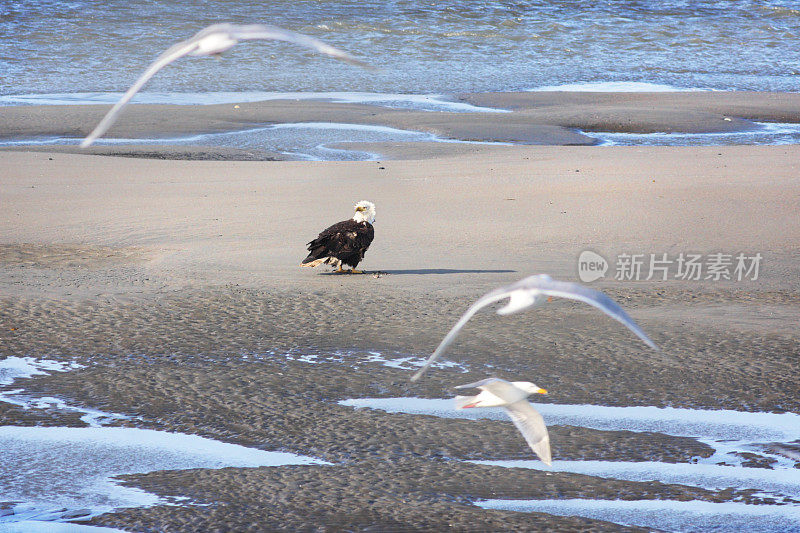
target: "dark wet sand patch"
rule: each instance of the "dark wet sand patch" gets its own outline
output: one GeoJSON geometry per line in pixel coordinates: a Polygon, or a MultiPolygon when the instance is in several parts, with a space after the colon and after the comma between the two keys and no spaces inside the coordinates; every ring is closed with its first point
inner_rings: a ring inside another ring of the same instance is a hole
{"type": "Polygon", "coordinates": [[[128,144],[109,146],[97,145],[84,149],[71,145],[49,145],[37,145],[0,146],[0,150],[55,153],[81,153],[93,155],[150,159],[174,160],[211,161],[276,161],[289,159],[285,155],[275,152],[264,150],[251,150],[214,146],[187,146],[172,144],[150,144],[146,145],[128,144]]]}
{"type": "MultiPolygon", "coordinates": [[[[148,365],[164,361],[183,361],[195,365],[239,360],[248,355],[270,362],[271,353],[381,352],[386,357],[426,357],[474,297],[436,294],[384,294],[379,298],[369,298],[370,289],[345,285],[328,291],[223,289],[139,298],[136,302],[64,302],[29,299],[4,299],[0,316],[10,327],[0,333],[6,355],[78,358],[78,362],[105,363],[114,359],[148,365]],[[341,314],[342,301],[357,299],[361,304],[341,314]]],[[[489,372],[507,372],[529,376],[551,391],[550,400],[559,403],[589,403],[742,409],[746,410],[799,410],[794,369],[798,348],[794,337],[757,330],[730,332],[723,327],[663,324],[654,316],[642,325],[663,351],[651,351],[617,323],[570,303],[558,303],[530,313],[499,319],[490,315],[472,322],[453,346],[446,359],[468,365],[477,376],[489,372]],[[771,382],[768,390],[750,385],[767,379],[771,382]]],[[[373,394],[383,386],[387,395],[438,397],[452,393],[452,387],[472,378],[456,369],[442,369],[414,386],[405,380],[405,374],[374,364],[372,389],[348,387],[349,373],[332,365],[325,369],[331,374],[322,388],[331,399],[373,394]]],[[[607,291],[630,311],[686,299],[684,291],[661,291],[661,296],[635,289],[607,291]]],[[[790,291],[750,295],[724,291],[695,292],[693,304],[723,299],[794,302],[798,297],[790,291]]]]}
{"type": "MultiPolygon", "coordinates": [[[[356,297],[363,289],[342,288],[325,291],[221,289],[142,297],[128,303],[5,299],[0,307],[0,323],[19,325],[0,332],[5,353],[78,361],[87,368],[24,380],[27,392],[63,397],[68,403],[142,418],[116,423],[188,433],[259,448],[303,453],[336,463],[330,467],[292,467],[156,473],[125,478],[135,485],[162,495],[182,495],[210,506],[185,505],[122,511],[93,519],[93,523],[139,530],[333,530],[373,528],[377,530],[558,530],[580,528],[607,530],[613,526],[597,521],[476,509],[469,503],[478,497],[591,498],[665,498],[722,501],[749,497],[742,491],[710,491],[685,486],[619,481],[584,476],[472,465],[460,459],[530,459],[530,454],[511,422],[449,419],[348,408],[335,403],[342,398],[381,396],[452,397],[454,385],[480,379],[489,372],[508,377],[528,377],[548,386],[552,402],[630,405],[664,405],[762,410],[797,409],[796,338],[689,326],[664,333],[655,317],[644,326],[665,349],[659,353],[647,351],[614,322],[591,321],[574,306],[549,306],[527,315],[475,321],[447,357],[473,369],[466,374],[457,369],[435,369],[420,384],[410,384],[408,371],[366,362],[369,350],[381,351],[384,357],[425,356],[472,296],[386,294],[340,312],[342,299],[356,297]],[[303,363],[284,354],[338,354],[339,362],[303,363]],[[769,391],[753,385],[770,382],[769,391]],[[532,329],[532,322],[549,325],[532,329]]],[[[711,450],[690,438],[556,426],[551,429],[554,458],[685,462],[694,456],[707,456],[711,450]]],[[[608,291],[631,311],[687,298],[684,290],[651,292],[634,288],[608,291]]],[[[715,291],[695,293],[695,301],[745,300],[753,295],[715,291]]],[[[764,295],[767,300],[792,301],[797,295],[775,291],[764,295]]],[[[20,413],[5,409],[2,417],[17,420],[20,413]]]]}

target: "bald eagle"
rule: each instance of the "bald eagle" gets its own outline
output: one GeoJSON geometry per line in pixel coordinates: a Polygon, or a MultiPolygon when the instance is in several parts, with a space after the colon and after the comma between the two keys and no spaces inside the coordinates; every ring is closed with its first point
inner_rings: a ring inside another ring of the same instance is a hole
{"type": "Polygon", "coordinates": [[[354,269],[363,258],[374,237],[375,205],[368,201],[360,201],[354,206],[355,212],[353,218],[335,224],[321,232],[317,238],[308,243],[307,248],[310,253],[302,262],[301,267],[314,267],[320,264],[327,264],[337,267],[336,272],[343,272],[342,267],[343,263],[350,266],[350,273],[362,273],[354,269]]]}

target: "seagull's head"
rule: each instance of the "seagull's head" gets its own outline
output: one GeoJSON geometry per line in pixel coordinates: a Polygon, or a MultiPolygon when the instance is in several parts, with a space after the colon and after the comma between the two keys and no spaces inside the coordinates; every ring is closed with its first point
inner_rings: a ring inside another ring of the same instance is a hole
{"type": "Polygon", "coordinates": [[[375,205],[371,202],[363,200],[354,205],[355,213],[352,219],[358,222],[369,222],[370,224],[374,223],[376,212],[375,205]]]}
{"type": "Polygon", "coordinates": [[[539,387],[533,383],[525,381],[519,382],[512,382],[513,385],[527,393],[528,395],[535,394],[547,394],[547,390],[539,387]]]}

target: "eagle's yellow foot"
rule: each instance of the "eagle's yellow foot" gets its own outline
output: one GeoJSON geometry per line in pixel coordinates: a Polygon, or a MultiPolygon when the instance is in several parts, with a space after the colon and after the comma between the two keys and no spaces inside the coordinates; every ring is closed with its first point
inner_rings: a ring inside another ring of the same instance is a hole
{"type": "Polygon", "coordinates": [[[334,273],[343,273],[345,272],[341,267],[340,265],[337,270],[334,271],[334,273]]]}
{"type": "Polygon", "coordinates": [[[364,274],[364,271],[360,271],[355,269],[350,269],[349,273],[352,274],[364,274]]]}

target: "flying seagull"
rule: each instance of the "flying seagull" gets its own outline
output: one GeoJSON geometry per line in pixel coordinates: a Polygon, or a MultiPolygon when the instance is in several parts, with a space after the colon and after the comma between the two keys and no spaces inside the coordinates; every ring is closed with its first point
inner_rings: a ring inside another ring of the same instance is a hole
{"type": "Polygon", "coordinates": [[[318,237],[307,244],[308,255],[301,263],[300,267],[315,267],[320,264],[327,264],[337,267],[336,273],[344,272],[342,268],[343,263],[351,267],[349,273],[364,273],[354,269],[363,258],[374,237],[375,205],[368,201],[361,201],[354,205],[355,215],[350,219],[336,223],[321,232],[318,237]]]}
{"type": "Polygon", "coordinates": [[[188,55],[196,56],[217,55],[231,48],[240,41],[249,40],[276,40],[289,42],[312,49],[320,53],[360,66],[367,65],[348,54],[313,37],[272,26],[258,24],[242,25],[223,23],[208,26],[189,39],[176,44],[161,54],[145,71],[112,108],[93,131],[81,143],[80,147],[88,147],[108,130],[121,110],[134,95],[160,70],[175,60],[188,55]]]}
{"type": "Polygon", "coordinates": [[[412,376],[411,381],[417,381],[436,359],[443,354],[448,345],[452,342],[464,326],[480,309],[506,298],[510,299],[505,306],[497,310],[497,314],[504,315],[512,314],[545,302],[548,297],[561,297],[581,301],[597,308],[627,327],[651,348],[658,350],[657,346],[652,342],[632,319],[616,303],[603,293],[575,283],[557,281],[544,274],[527,277],[510,285],[498,288],[488,293],[475,302],[448,333],[422,367],[412,376]]]}
{"type": "Polygon", "coordinates": [[[474,383],[455,387],[456,389],[479,388],[482,392],[475,396],[456,396],[456,409],[491,407],[503,407],[530,447],[545,464],[551,466],[551,456],[549,436],[546,426],[542,417],[531,405],[526,399],[531,394],[547,394],[547,391],[530,382],[510,382],[497,378],[490,378],[474,383]]]}

